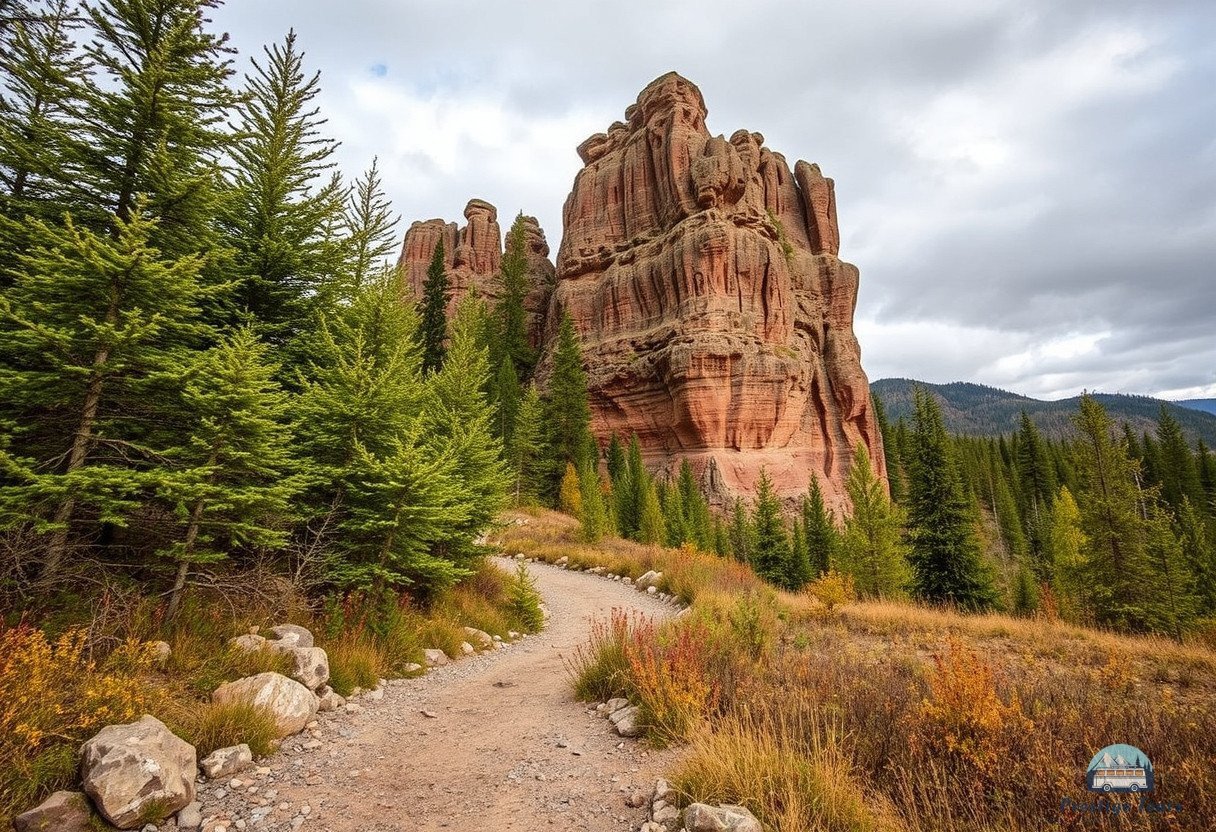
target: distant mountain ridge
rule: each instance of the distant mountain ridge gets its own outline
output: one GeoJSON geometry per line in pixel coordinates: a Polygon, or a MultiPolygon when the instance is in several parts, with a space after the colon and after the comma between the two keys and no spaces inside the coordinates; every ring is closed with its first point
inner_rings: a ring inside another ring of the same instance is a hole
{"type": "MultiPolygon", "coordinates": [[[[977,436],[994,436],[1013,433],[1018,428],[1021,410],[1025,410],[1042,432],[1055,439],[1076,435],[1071,417],[1078,412],[1080,397],[1051,401],[1040,400],[990,386],[965,382],[933,384],[902,378],[885,378],[873,382],[870,389],[880,397],[892,424],[900,418],[910,419],[912,412],[912,390],[917,384],[935,393],[941,404],[947,430],[953,433],[977,436]]],[[[1216,414],[1147,396],[1095,393],[1093,397],[1105,407],[1115,423],[1127,422],[1138,434],[1154,430],[1160,406],[1166,404],[1191,443],[1201,438],[1210,446],[1216,446],[1216,414]]]]}
{"type": "Polygon", "coordinates": [[[1175,403],[1182,407],[1196,410],[1216,415],[1216,398],[1203,398],[1197,399],[1180,400],[1175,403]]]}

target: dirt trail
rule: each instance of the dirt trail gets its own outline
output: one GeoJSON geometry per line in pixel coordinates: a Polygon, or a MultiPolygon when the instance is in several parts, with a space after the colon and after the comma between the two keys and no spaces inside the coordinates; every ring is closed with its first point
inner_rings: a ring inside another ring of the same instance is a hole
{"type": "Polygon", "coordinates": [[[545,630],[504,649],[478,654],[414,679],[390,683],[379,702],[358,697],[359,713],[319,714],[320,748],[306,749],[307,734],[287,740],[281,752],[261,763],[261,773],[242,772],[235,788],[227,781],[206,786],[200,794],[205,818],[225,809],[229,832],[238,818],[250,829],[279,830],[302,828],[338,832],[405,830],[533,830],[546,827],[563,830],[635,830],[645,819],[645,809],[627,808],[624,798],[635,789],[649,793],[671,756],[614,735],[607,720],[590,715],[584,705],[573,700],[563,662],[587,637],[592,616],[606,617],[614,606],[661,617],[673,614],[673,607],[605,578],[539,564],[528,565],[552,617],[545,630]]]}

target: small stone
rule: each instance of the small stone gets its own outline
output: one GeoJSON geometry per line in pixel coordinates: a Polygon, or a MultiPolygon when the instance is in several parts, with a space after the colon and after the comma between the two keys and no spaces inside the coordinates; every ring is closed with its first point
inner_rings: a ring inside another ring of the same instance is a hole
{"type": "Polygon", "coordinates": [[[559,748],[568,748],[569,744],[567,740],[563,739],[559,739],[555,745],[559,748]]]}
{"type": "MultiPolygon", "coordinates": [[[[743,806],[724,804],[715,807],[705,804],[695,803],[686,808],[684,814],[685,829],[689,832],[762,832],[762,826],[752,813],[743,806]]],[[[660,820],[656,815],[655,820],[660,820]]]]}
{"type": "Polygon", "coordinates": [[[438,714],[430,710],[424,710],[421,710],[421,714],[425,717],[429,719],[434,719],[438,718],[438,714]]]}
{"type": "Polygon", "coordinates": [[[423,651],[424,661],[427,667],[439,667],[447,665],[449,661],[448,657],[442,650],[434,649],[426,649],[423,651]]]}
{"type": "Polygon", "coordinates": [[[57,832],[87,832],[90,828],[91,808],[84,794],[73,791],[57,791],[36,807],[25,812],[13,819],[14,832],[41,832],[41,830],[57,830],[57,832]]]}
{"type": "Polygon", "coordinates": [[[654,595],[658,592],[655,586],[650,586],[646,588],[646,593],[650,595],[654,595]]]}
{"type": "Polygon", "coordinates": [[[471,643],[467,642],[462,642],[460,647],[462,654],[466,655],[470,655],[475,653],[475,649],[471,643]]]}
{"type": "Polygon", "coordinates": [[[202,824],[201,804],[197,801],[194,801],[178,812],[177,819],[177,825],[180,830],[197,830],[202,824]]]}
{"type": "Polygon", "coordinates": [[[646,795],[640,791],[634,791],[625,798],[626,805],[632,808],[639,808],[645,805],[647,801],[646,795]]]}

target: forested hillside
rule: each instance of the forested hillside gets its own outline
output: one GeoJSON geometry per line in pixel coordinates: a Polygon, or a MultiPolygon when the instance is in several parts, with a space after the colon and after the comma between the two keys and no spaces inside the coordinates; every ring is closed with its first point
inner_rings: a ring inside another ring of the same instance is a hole
{"type": "MultiPolygon", "coordinates": [[[[1025,410],[1042,434],[1053,439],[1061,439],[1074,434],[1071,418],[1079,408],[1080,397],[1049,401],[1035,399],[988,386],[964,382],[936,385],[905,379],[879,379],[871,384],[871,390],[881,396],[886,404],[888,415],[893,421],[912,415],[913,387],[920,385],[933,392],[939,399],[948,432],[971,436],[997,436],[1018,430],[1021,412],[1025,410]]],[[[1173,403],[1145,396],[1093,393],[1092,398],[1103,406],[1116,424],[1129,423],[1138,435],[1152,430],[1162,404],[1166,405],[1191,442],[1201,438],[1210,446],[1216,444],[1216,415],[1210,415],[1181,402],[1173,403]]]]}

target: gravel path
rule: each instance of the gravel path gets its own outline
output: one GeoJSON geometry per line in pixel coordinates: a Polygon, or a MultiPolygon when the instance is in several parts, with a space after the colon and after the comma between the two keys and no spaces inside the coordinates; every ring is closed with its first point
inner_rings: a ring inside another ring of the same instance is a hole
{"type": "Polygon", "coordinates": [[[671,757],[615,735],[610,724],[573,699],[563,660],[587,639],[592,616],[606,617],[614,607],[666,618],[674,607],[606,578],[536,563],[528,564],[552,618],[544,631],[499,650],[477,654],[416,679],[392,681],[377,701],[365,696],[352,700],[361,707],[355,713],[319,714],[316,729],[286,740],[280,752],[231,779],[199,787],[206,832],[237,829],[268,830],[312,829],[333,832],[384,832],[400,830],[533,830],[539,828],[592,832],[636,830],[646,819],[644,808],[628,808],[625,798],[636,789],[648,795],[671,757]]]}

